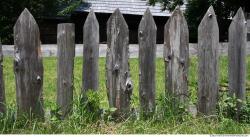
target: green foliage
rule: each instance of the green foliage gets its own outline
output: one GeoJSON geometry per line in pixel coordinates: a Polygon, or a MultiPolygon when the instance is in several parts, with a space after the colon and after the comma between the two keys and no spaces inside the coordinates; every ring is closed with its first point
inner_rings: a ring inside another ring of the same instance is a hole
{"type": "Polygon", "coordinates": [[[77,8],[82,4],[82,0],[61,0],[61,3],[64,3],[65,7],[64,5],[65,8],[62,10],[58,12],[58,15],[62,16],[65,15],[70,14],[77,8]]]}
{"type": "Polygon", "coordinates": [[[158,2],[162,4],[162,10],[168,10],[173,11],[174,10],[176,6],[181,5],[185,4],[184,3],[183,0],[149,0],[149,4],[151,5],[155,5],[156,2],[158,2]]]}
{"type": "Polygon", "coordinates": [[[34,17],[39,18],[46,16],[55,16],[58,9],[57,4],[58,6],[58,1],[56,0],[1,0],[0,3],[0,39],[1,37],[3,43],[9,44],[13,43],[13,28],[16,21],[19,16],[24,9],[25,8],[26,8],[32,13],[34,17]]]}
{"type": "MultiPolygon", "coordinates": [[[[220,31],[220,40],[223,41],[227,40],[228,34],[228,28],[231,22],[230,18],[232,18],[235,14],[239,7],[242,7],[246,12],[250,12],[250,7],[246,5],[250,5],[250,1],[248,0],[197,0],[187,0],[186,10],[185,12],[190,32],[190,41],[193,42],[197,42],[197,33],[198,27],[203,17],[210,5],[213,5],[215,12],[217,16],[217,19],[220,31]]],[[[149,4],[153,5],[157,2],[161,3],[163,7],[163,10],[169,9],[167,10],[173,11],[174,9],[177,5],[181,5],[183,4],[183,0],[150,0],[149,4]]]]}
{"type": "Polygon", "coordinates": [[[187,107],[188,109],[189,104],[184,104],[178,101],[178,99],[174,97],[167,94],[166,95],[162,93],[158,99],[158,102],[156,112],[154,117],[158,120],[160,121],[165,120],[173,120],[177,122],[184,122],[187,118],[191,117],[191,114],[189,113],[187,107]]]}
{"type": "Polygon", "coordinates": [[[243,0],[239,1],[235,0],[188,0],[188,2],[186,12],[187,21],[189,26],[190,32],[190,41],[192,42],[196,42],[197,40],[198,27],[202,19],[211,4],[214,8],[218,23],[220,31],[220,41],[224,41],[227,40],[228,36],[228,29],[231,22],[230,18],[232,18],[235,14],[237,10],[241,7],[247,11],[249,7],[245,6],[250,4],[248,0],[243,0]]]}
{"type": "Polygon", "coordinates": [[[240,104],[242,105],[240,110],[239,121],[237,122],[246,123],[250,124],[250,102],[249,100],[243,101],[239,99],[237,99],[234,95],[233,97],[229,97],[228,94],[224,94],[226,93],[222,94],[217,108],[218,110],[218,116],[222,119],[226,118],[231,119],[236,119],[237,115],[238,108],[238,104],[240,104]]]}
{"type": "Polygon", "coordinates": [[[25,8],[27,8],[32,14],[35,18],[39,18],[41,19],[44,17],[49,17],[62,16],[70,13],[81,4],[82,0],[1,0],[0,3],[0,38],[4,44],[13,44],[13,28],[16,21],[19,16],[24,9],[25,8]]]}
{"type": "Polygon", "coordinates": [[[103,109],[102,112],[101,116],[102,120],[107,121],[114,121],[115,120],[113,116],[114,113],[116,112],[117,108],[106,108],[108,109],[103,109]]]}
{"type": "Polygon", "coordinates": [[[86,94],[86,99],[84,96],[81,100],[81,102],[80,106],[76,106],[78,107],[82,106],[82,109],[81,113],[82,115],[87,117],[89,122],[91,121],[95,121],[99,119],[101,115],[101,114],[100,97],[98,93],[99,92],[92,91],[88,91],[86,94]]]}

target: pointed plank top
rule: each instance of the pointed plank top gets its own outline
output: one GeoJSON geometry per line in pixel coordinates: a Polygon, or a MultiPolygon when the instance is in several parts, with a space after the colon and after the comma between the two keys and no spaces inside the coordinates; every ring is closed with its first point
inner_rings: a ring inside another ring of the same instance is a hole
{"type": "Polygon", "coordinates": [[[219,31],[218,23],[216,17],[216,15],[214,11],[213,6],[210,6],[202,20],[199,25],[198,30],[198,31],[201,30],[201,31],[205,28],[203,27],[207,27],[209,28],[214,27],[214,29],[219,31]]]}
{"type": "Polygon", "coordinates": [[[175,16],[183,16],[184,18],[183,12],[181,11],[179,6],[177,6],[173,12],[172,17],[175,16]]]}
{"type": "Polygon", "coordinates": [[[244,17],[244,12],[241,7],[240,7],[237,12],[233,18],[231,23],[229,27],[229,32],[230,30],[233,31],[235,27],[236,26],[241,26],[248,27],[244,24],[246,24],[245,15],[244,17]]]}
{"type": "Polygon", "coordinates": [[[157,28],[153,17],[151,13],[149,8],[147,8],[143,16],[139,26],[139,30],[141,30],[148,26],[150,26],[154,29],[156,30],[157,28]]]}
{"type": "Polygon", "coordinates": [[[86,20],[84,26],[95,25],[95,26],[99,26],[99,24],[95,14],[93,10],[91,8],[91,10],[88,15],[86,20]]]}
{"type": "Polygon", "coordinates": [[[241,20],[245,21],[244,11],[243,11],[241,7],[240,7],[237,12],[233,19],[234,20],[238,19],[241,20]]]}
{"type": "Polygon", "coordinates": [[[202,20],[199,26],[199,27],[203,24],[209,21],[210,20],[215,20],[217,22],[216,16],[214,11],[213,6],[210,6],[202,20]]]}
{"type": "MultiPolygon", "coordinates": [[[[183,24],[187,26],[187,23],[184,15],[182,11],[181,11],[179,6],[177,6],[173,12],[172,16],[170,17],[169,22],[175,21],[179,22],[179,20],[181,20],[185,23],[183,24]]],[[[167,21],[166,25],[166,27],[168,23],[167,21]]]]}
{"type": "Polygon", "coordinates": [[[34,25],[38,27],[37,23],[36,22],[36,21],[33,16],[29,11],[27,8],[25,8],[20,15],[17,21],[16,22],[15,26],[13,27],[16,27],[19,23],[24,24],[26,24],[28,22],[33,22],[34,25]]]}
{"type": "Polygon", "coordinates": [[[128,29],[128,26],[122,14],[119,9],[118,7],[112,14],[110,17],[107,22],[107,25],[111,23],[111,21],[120,22],[118,23],[116,24],[120,24],[119,27],[124,27],[128,29]]]}
{"type": "Polygon", "coordinates": [[[206,13],[201,22],[203,22],[205,19],[210,18],[210,19],[216,16],[214,10],[213,6],[210,6],[206,13]]]}

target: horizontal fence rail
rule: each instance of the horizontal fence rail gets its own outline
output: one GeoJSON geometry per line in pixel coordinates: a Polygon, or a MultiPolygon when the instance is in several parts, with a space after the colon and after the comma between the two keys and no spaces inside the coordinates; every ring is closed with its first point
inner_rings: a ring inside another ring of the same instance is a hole
{"type": "MultiPolygon", "coordinates": [[[[140,111],[142,115],[146,117],[155,112],[156,105],[155,100],[155,85],[157,84],[155,80],[155,72],[156,68],[155,61],[156,57],[162,58],[165,63],[165,82],[166,95],[175,99],[170,102],[176,107],[178,101],[185,104],[189,101],[188,76],[189,60],[190,56],[198,56],[198,74],[197,108],[198,114],[207,115],[214,115],[218,101],[218,84],[219,67],[218,69],[219,56],[228,55],[229,63],[229,85],[230,89],[228,94],[235,95],[237,99],[245,100],[246,96],[246,56],[250,54],[250,42],[247,43],[246,22],[241,7],[233,19],[229,29],[229,43],[219,43],[219,30],[215,12],[211,6],[204,16],[198,28],[198,44],[189,44],[189,33],[186,20],[181,10],[177,7],[166,24],[164,36],[165,40],[164,44],[156,44],[156,37],[157,29],[152,15],[149,9],[146,9],[139,26],[138,33],[139,44],[129,44],[129,29],[125,20],[119,9],[116,9],[107,22],[107,44],[99,44],[99,24],[96,18],[94,11],[90,12],[84,25],[83,44],[75,44],[75,31],[74,24],[58,24],[58,30],[57,45],[41,45],[39,28],[30,12],[26,9],[22,12],[14,28],[14,40],[15,45],[0,45],[0,112],[6,112],[4,84],[3,78],[2,55],[14,57],[14,70],[16,82],[17,109],[18,115],[22,114],[26,114],[44,119],[43,96],[43,68],[42,57],[54,56],[58,58],[57,79],[57,104],[62,112],[62,119],[71,113],[72,107],[74,87],[73,79],[74,59],[75,56],[83,56],[82,85],[82,94],[85,95],[89,90],[94,91],[98,91],[98,81],[99,77],[98,70],[98,57],[106,57],[106,89],[110,108],[116,108],[116,115],[125,118],[130,112],[131,108],[130,103],[134,84],[131,78],[130,73],[129,58],[138,58],[139,62],[139,93],[140,111]]],[[[237,103],[237,120],[240,114],[241,103],[237,103]]]]}

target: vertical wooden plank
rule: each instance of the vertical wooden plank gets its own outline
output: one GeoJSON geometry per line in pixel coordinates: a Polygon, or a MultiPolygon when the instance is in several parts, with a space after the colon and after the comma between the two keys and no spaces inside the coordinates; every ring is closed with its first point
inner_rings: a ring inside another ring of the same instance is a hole
{"type": "Polygon", "coordinates": [[[107,23],[107,43],[108,43],[106,59],[106,76],[107,80],[106,83],[108,94],[109,103],[110,107],[114,107],[117,108],[117,112],[125,113],[129,111],[130,107],[130,98],[132,94],[132,89],[133,87],[132,82],[130,78],[130,74],[128,58],[129,58],[129,32],[128,27],[125,20],[122,15],[119,9],[116,9],[112,15],[110,17],[107,23]]]}
{"type": "Polygon", "coordinates": [[[73,73],[74,66],[75,46],[75,25],[70,23],[63,23],[65,24],[60,24],[58,25],[57,34],[58,56],[57,73],[57,104],[59,107],[62,113],[62,117],[60,118],[64,118],[68,114],[70,113],[72,109],[73,97],[73,82],[74,78],[73,73]]]}
{"type": "Polygon", "coordinates": [[[147,9],[143,16],[139,26],[138,34],[139,46],[139,96],[142,115],[145,116],[149,115],[153,113],[155,109],[155,68],[156,48],[156,33],[157,29],[152,15],[149,9],[147,9]]]}
{"type": "Polygon", "coordinates": [[[83,91],[92,90],[96,91],[97,89],[98,91],[98,68],[99,48],[99,24],[96,18],[95,13],[91,10],[88,16],[84,25],[83,31],[84,33],[83,41],[84,45],[83,54],[83,80],[82,78],[83,84],[82,82],[83,87],[83,91]]]}
{"type": "Polygon", "coordinates": [[[0,113],[4,113],[6,112],[5,97],[5,90],[4,83],[3,68],[2,62],[3,64],[3,58],[2,45],[0,40],[0,113]]]}
{"type": "Polygon", "coordinates": [[[189,35],[188,26],[185,18],[182,12],[178,6],[174,11],[172,15],[169,20],[165,26],[165,37],[164,52],[165,68],[166,79],[165,84],[166,88],[166,94],[169,94],[180,101],[180,103],[184,103],[187,101],[188,97],[188,74],[189,52],[189,35]]]}
{"type": "Polygon", "coordinates": [[[14,58],[14,68],[16,84],[16,96],[18,112],[18,116],[25,115],[32,116],[40,118],[44,118],[43,101],[42,93],[43,77],[43,67],[41,54],[40,39],[40,35],[39,28],[35,20],[31,14],[26,8],[19,17],[14,27],[14,42],[15,46],[14,51],[15,49],[14,58]]]}
{"type": "MultiPolygon", "coordinates": [[[[239,9],[233,19],[231,24],[229,28],[229,44],[228,51],[229,65],[228,69],[229,81],[229,95],[231,96],[235,95],[237,99],[245,100],[246,96],[245,97],[246,88],[245,90],[246,78],[246,55],[247,35],[247,26],[246,22],[242,8],[239,8],[239,9]]],[[[241,105],[238,101],[238,110],[237,117],[239,120],[240,109],[241,105]]]]}
{"type": "Polygon", "coordinates": [[[210,115],[215,114],[216,110],[216,105],[218,101],[218,52],[217,48],[219,45],[219,30],[215,13],[213,7],[211,6],[203,18],[199,26],[198,31],[198,112],[199,112],[206,115],[210,115]]]}

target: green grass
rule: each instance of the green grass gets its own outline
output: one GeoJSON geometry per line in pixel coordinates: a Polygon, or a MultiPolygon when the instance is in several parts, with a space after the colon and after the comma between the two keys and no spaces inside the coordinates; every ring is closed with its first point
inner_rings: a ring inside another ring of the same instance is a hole
{"type": "MultiPolygon", "coordinates": [[[[44,83],[43,87],[44,97],[44,102],[46,113],[46,118],[45,122],[29,121],[24,122],[16,121],[12,118],[15,112],[16,103],[15,90],[15,82],[13,70],[13,58],[4,58],[4,74],[6,98],[8,109],[7,117],[1,120],[0,131],[2,133],[30,133],[43,134],[76,133],[80,134],[85,133],[94,133],[99,134],[99,133],[122,134],[143,133],[154,134],[199,134],[233,134],[246,133],[250,134],[250,123],[238,123],[233,120],[228,118],[192,117],[188,115],[180,115],[179,117],[171,115],[160,120],[155,117],[148,120],[135,119],[131,118],[121,122],[107,121],[100,119],[94,122],[86,122],[86,116],[81,113],[78,113],[80,108],[74,105],[74,110],[71,116],[67,119],[62,121],[54,118],[50,115],[49,111],[56,108],[56,83],[57,79],[56,77],[57,73],[56,66],[57,61],[56,58],[43,58],[44,68],[44,83]],[[176,120],[179,118],[183,120],[176,120]]],[[[106,93],[105,78],[105,58],[100,58],[99,63],[99,93],[101,108],[108,109],[108,102],[106,93]]],[[[164,92],[164,75],[165,77],[164,68],[164,63],[163,59],[157,59],[156,64],[156,104],[161,104],[160,99],[164,92]]],[[[192,103],[196,104],[197,96],[197,58],[192,57],[190,64],[189,75],[189,90],[191,94],[190,98],[192,103]]],[[[134,87],[131,106],[138,109],[139,103],[138,93],[139,68],[137,59],[130,59],[130,68],[134,87]]],[[[74,73],[74,101],[76,105],[80,95],[81,90],[82,68],[82,58],[77,57],[75,60],[74,73]]],[[[223,56],[220,60],[220,73],[219,77],[220,85],[227,85],[228,81],[227,74],[228,74],[227,67],[227,59],[223,56]]],[[[247,87],[250,88],[250,56],[247,59],[247,87]]],[[[247,91],[248,99],[250,96],[250,91],[247,91]]],[[[224,86],[221,86],[222,90],[224,86]]]]}

